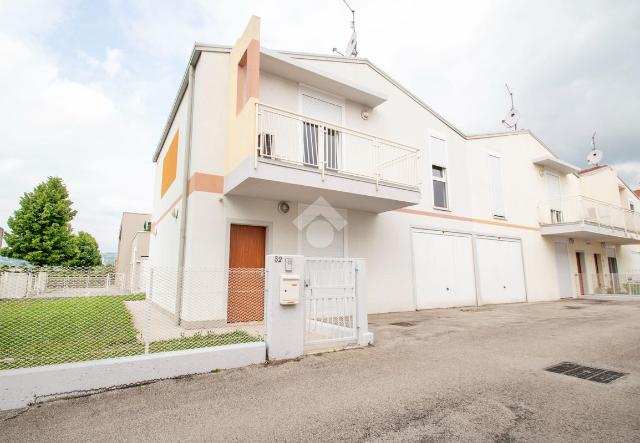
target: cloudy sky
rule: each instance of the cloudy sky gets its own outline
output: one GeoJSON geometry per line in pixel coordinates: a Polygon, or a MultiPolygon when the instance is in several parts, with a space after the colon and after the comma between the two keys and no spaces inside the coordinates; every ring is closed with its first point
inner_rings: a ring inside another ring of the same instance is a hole
{"type": "MultiPolygon", "coordinates": [[[[333,47],[343,48],[348,40],[350,15],[341,0],[243,1],[239,0],[147,1],[0,0],[0,134],[0,227],[17,207],[20,195],[50,175],[60,175],[66,182],[78,213],[73,228],[93,232],[104,252],[115,251],[121,211],[150,211],[153,176],[152,155],[194,41],[232,45],[252,13],[262,17],[262,44],[270,48],[329,53],[333,47]]],[[[501,130],[500,122],[509,106],[503,83],[508,82],[514,92],[523,127],[531,129],[561,157],[583,167],[593,130],[607,162],[615,166],[631,187],[640,187],[640,3],[636,1],[410,1],[350,0],[357,13],[360,55],[372,60],[463,131],[473,133],[501,130]]]]}

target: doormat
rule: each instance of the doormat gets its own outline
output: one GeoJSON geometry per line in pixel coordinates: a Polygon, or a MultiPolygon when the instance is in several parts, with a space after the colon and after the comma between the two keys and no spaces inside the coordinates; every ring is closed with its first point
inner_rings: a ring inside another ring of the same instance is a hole
{"type": "Polygon", "coordinates": [[[567,362],[563,362],[550,367],[545,368],[546,371],[565,375],[600,383],[608,384],[628,374],[611,370],[609,370],[596,368],[580,365],[576,363],[567,362]]]}

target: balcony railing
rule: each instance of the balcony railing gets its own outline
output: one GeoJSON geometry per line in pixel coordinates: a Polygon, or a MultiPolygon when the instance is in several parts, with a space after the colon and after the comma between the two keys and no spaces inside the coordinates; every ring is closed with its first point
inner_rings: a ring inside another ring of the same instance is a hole
{"type": "Polygon", "coordinates": [[[419,187],[419,150],[414,148],[350,129],[260,103],[257,105],[256,124],[256,167],[259,159],[270,159],[317,170],[324,179],[326,174],[338,174],[369,180],[378,185],[393,185],[414,188],[419,187]]]}
{"type": "Polygon", "coordinates": [[[587,295],[602,295],[606,294],[615,295],[622,295],[637,296],[640,300],[640,271],[628,273],[605,273],[582,275],[577,275],[577,279],[582,279],[584,293],[587,295]]]}
{"type": "Polygon", "coordinates": [[[565,223],[588,223],[602,227],[636,234],[640,233],[640,213],[634,212],[622,207],[582,196],[577,196],[561,199],[557,199],[539,203],[538,208],[539,221],[541,225],[547,225],[565,223]]]}

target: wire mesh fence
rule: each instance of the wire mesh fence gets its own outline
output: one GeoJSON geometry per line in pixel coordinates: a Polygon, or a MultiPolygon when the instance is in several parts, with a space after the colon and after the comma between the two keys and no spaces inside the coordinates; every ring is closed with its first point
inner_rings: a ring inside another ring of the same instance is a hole
{"type": "Polygon", "coordinates": [[[0,369],[8,369],[182,350],[249,342],[262,341],[264,336],[264,269],[234,269],[188,268],[181,271],[175,268],[142,266],[130,274],[114,273],[112,267],[82,268],[60,268],[28,267],[0,269],[0,369]]]}

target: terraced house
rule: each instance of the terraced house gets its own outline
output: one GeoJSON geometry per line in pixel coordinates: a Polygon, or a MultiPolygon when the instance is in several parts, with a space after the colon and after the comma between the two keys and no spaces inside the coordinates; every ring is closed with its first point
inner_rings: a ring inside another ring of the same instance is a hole
{"type": "MultiPolygon", "coordinates": [[[[153,268],[177,269],[176,278],[150,292],[160,308],[190,324],[214,321],[260,321],[262,313],[248,313],[235,296],[232,270],[263,269],[266,254],[299,254],[307,257],[366,258],[367,306],[370,313],[486,304],[550,300],[594,294],[636,294],[640,289],[640,200],[608,165],[583,170],[560,159],[529,130],[473,135],[463,133],[368,59],[272,50],[260,45],[260,20],[254,16],[233,47],[196,44],[153,159],[157,166],[150,254],[153,268]],[[185,273],[197,269],[229,269],[222,279],[185,273]]],[[[263,297],[258,284],[255,297],[263,297]]]]}

